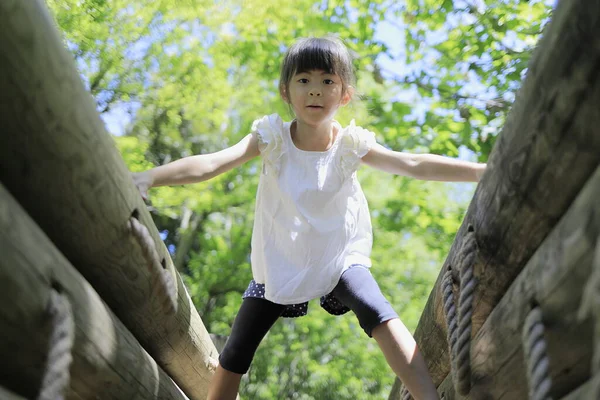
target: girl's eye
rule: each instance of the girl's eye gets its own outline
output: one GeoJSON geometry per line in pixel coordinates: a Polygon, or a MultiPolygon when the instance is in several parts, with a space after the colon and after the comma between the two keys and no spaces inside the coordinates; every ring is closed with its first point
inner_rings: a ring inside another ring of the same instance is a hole
{"type": "Polygon", "coordinates": [[[326,79],[323,81],[326,85],[330,85],[336,83],[331,79],[326,79]]]}
{"type": "Polygon", "coordinates": [[[308,79],[304,78],[302,78],[297,81],[300,83],[308,83],[308,79]]]}

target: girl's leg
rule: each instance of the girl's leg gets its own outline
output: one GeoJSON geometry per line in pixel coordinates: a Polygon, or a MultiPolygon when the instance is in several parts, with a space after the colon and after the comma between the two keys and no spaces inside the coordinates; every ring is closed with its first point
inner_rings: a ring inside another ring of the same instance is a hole
{"type": "Polygon", "coordinates": [[[209,389],[208,400],[234,400],[237,396],[242,375],[246,373],[249,367],[256,350],[261,341],[268,331],[285,309],[284,305],[276,304],[264,299],[254,298],[245,298],[234,321],[231,333],[219,358],[219,364],[213,377],[209,389]]]}
{"type": "Polygon", "coordinates": [[[398,317],[380,324],[372,330],[372,336],[377,342],[390,366],[395,373],[401,380],[413,396],[415,400],[428,399],[439,399],[436,388],[429,373],[424,359],[418,348],[414,339],[408,330],[398,317]]]}
{"type": "Polygon", "coordinates": [[[228,371],[220,365],[218,365],[214,374],[211,380],[207,400],[221,400],[236,399],[243,374],[239,374],[228,371]]]}
{"type": "Polygon", "coordinates": [[[422,400],[439,399],[436,388],[428,371],[424,360],[417,347],[413,337],[400,320],[397,314],[383,295],[378,285],[368,269],[361,267],[352,267],[343,273],[339,283],[333,291],[334,296],[353,311],[357,316],[360,324],[367,334],[375,339],[382,350],[390,367],[406,386],[411,393],[415,400],[422,400]]]}

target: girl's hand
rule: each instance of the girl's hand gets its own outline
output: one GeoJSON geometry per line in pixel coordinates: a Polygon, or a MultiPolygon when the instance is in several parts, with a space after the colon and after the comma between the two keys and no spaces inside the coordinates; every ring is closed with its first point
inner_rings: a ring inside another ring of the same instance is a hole
{"type": "Polygon", "coordinates": [[[148,190],[152,187],[154,182],[152,175],[149,170],[144,172],[132,173],[132,178],[142,197],[144,201],[148,201],[148,190]]]}

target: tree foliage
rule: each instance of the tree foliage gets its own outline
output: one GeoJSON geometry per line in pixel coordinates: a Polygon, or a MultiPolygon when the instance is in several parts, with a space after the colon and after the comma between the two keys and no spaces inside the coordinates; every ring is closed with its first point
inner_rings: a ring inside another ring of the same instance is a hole
{"type": "MultiPolygon", "coordinates": [[[[289,3],[272,0],[174,1],[47,0],[85,82],[132,172],[190,155],[220,150],[245,136],[255,118],[275,112],[290,119],[289,108],[278,98],[277,81],[283,51],[298,37],[333,33],[344,39],[356,57],[359,96],[337,118],[344,124],[355,118],[357,123],[376,132],[378,140],[397,150],[427,152],[486,161],[526,71],[530,54],[552,10],[542,1],[498,0],[407,0],[403,3],[387,0],[299,0],[289,3]]],[[[153,188],[151,212],[209,332],[227,335],[251,276],[249,257],[255,194],[260,166],[258,160],[209,181],[194,186],[153,188]]],[[[375,238],[372,271],[384,292],[409,328],[413,330],[458,227],[475,185],[469,184],[444,184],[394,177],[364,168],[358,173],[371,207],[375,238]]],[[[386,398],[394,379],[374,341],[365,336],[352,313],[338,318],[328,315],[312,301],[308,317],[278,321],[261,346],[242,387],[242,397],[256,399],[361,399],[386,398]]]]}

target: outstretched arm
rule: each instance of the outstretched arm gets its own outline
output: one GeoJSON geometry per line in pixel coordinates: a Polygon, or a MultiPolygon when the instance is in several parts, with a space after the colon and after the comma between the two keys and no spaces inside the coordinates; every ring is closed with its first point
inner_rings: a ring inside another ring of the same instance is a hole
{"type": "Polygon", "coordinates": [[[450,158],[432,154],[413,154],[389,150],[379,144],[375,144],[367,154],[361,159],[364,163],[380,170],[394,174],[411,177],[423,180],[461,182],[478,182],[486,169],[486,164],[476,163],[450,158]]]}
{"type": "Polygon", "coordinates": [[[158,167],[139,173],[133,173],[133,179],[145,199],[147,196],[147,190],[152,187],[188,184],[205,181],[230,170],[246,162],[259,155],[258,140],[256,134],[249,134],[239,142],[233,146],[218,152],[186,157],[158,167]]]}

